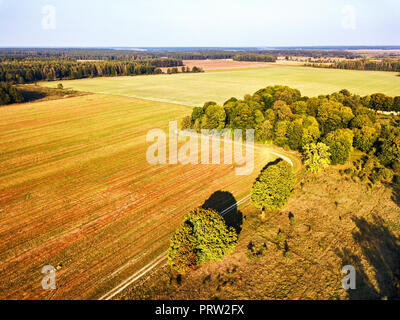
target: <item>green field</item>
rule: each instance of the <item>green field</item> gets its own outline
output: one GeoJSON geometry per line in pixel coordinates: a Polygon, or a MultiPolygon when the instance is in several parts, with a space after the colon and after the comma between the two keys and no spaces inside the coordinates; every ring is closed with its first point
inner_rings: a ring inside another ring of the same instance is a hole
{"type": "MultiPolygon", "coordinates": [[[[393,96],[400,95],[400,78],[396,73],[386,72],[340,70],[332,69],[323,69],[300,67],[283,67],[279,67],[209,72],[198,74],[186,74],[164,75],[87,79],[66,81],[61,81],[65,88],[91,92],[113,94],[195,106],[201,105],[206,101],[212,100],[222,104],[230,96],[241,97],[248,93],[252,94],[259,89],[271,85],[281,84],[299,89],[303,95],[312,96],[331,93],[345,88],[357,94],[364,95],[380,92],[393,96]]],[[[59,82],[41,83],[46,86],[56,87],[59,82]]]]}

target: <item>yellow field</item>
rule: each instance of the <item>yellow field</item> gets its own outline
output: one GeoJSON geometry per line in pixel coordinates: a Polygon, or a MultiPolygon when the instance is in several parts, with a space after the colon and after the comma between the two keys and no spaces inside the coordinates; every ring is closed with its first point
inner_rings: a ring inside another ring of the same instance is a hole
{"type": "Polygon", "coordinates": [[[169,120],[179,119],[191,112],[189,108],[180,105],[98,94],[65,99],[9,106],[0,109],[0,299],[76,299],[97,298],[167,248],[170,234],[181,222],[184,214],[190,209],[201,204],[216,190],[230,191],[238,200],[248,194],[252,183],[261,168],[274,157],[269,153],[267,148],[257,148],[254,173],[249,176],[236,176],[232,165],[166,165],[152,166],[146,162],[145,155],[149,144],[145,139],[148,130],[154,128],[167,128],[169,120]],[[58,266],[57,277],[57,291],[46,291],[41,288],[41,268],[46,265],[58,266]]]}

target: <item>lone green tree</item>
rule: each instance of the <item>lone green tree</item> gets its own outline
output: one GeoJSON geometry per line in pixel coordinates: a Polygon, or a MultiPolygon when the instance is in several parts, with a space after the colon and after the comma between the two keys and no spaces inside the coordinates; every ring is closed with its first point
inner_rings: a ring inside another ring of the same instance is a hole
{"type": "Polygon", "coordinates": [[[294,171],[291,165],[282,160],[277,161],[279,162],[271,163],[264,169],[256,180],[253,186],[251,200],[254,205],[262,210],[262,219],[265,219],[265,210],[280,210],[286,205],[292,193],[296,179],[294,171]]]}
{"type": "Polygon", "coordinates": [[[169,263],[172,268],[179,273],[183,274],[194,269],[202,263],[221,260],[225,255],[233,251],[236,246],[237,240],[237,235],[234,229],[226,226],[224,219],[216,211],[209,209],[203,209],[199,208],[191,211],[185,219],[181,227],[177,229],[172,237],[169,249],[169,263]]]}
{"type": "Polygon", "coordinates": [[[312,143],[305,146],[304,148],[305,160],[305,164],[308,170],[314,173],[318,173],[322,169],[329,166],[330,162],[330,158],[331,154],[329,152],[329,147],[323,143],[312,143]]]}
{"type": "Polygon", "coordinates": [[[354,134],[350,129],[340,129],[334,131],[327,134],[323,141],[330,149],[331,157],[331,163],[334,165],[341,164],[345,164],[349,159],[353,144],[354,134]]]}

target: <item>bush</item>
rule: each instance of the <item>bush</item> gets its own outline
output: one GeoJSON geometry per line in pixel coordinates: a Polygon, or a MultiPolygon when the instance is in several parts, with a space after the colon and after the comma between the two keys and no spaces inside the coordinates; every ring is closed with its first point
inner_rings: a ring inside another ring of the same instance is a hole
{"type": "Polygon", "coordinates": [[[257,245],[255,244],[251,241],[247,247],[247,252],[246,254],[249,259],[259,258],[264,255],[264,254],[267,250],[267,246],[265,242],[261,245],[257,245]]]}

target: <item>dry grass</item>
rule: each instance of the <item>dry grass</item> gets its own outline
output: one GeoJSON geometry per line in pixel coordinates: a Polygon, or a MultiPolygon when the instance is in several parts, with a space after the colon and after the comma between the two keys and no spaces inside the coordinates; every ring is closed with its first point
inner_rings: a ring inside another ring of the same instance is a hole
{"type": "Polygon", "coordinates": [[[340,176],[335,168],[330,168],[327,172],[318,176],[306,174],[303,181],[298,187],[288,206],[281,212],[271,215],[262,223],[259,218],[259,212],[251,206],[241,209],[246,217],[236,251],[220,262],[205,265],[191,274],[180,279],[175,277],[166,265],[120,296],[121,299],[368,299],[379,299],[385,297],[399,297],[400,269],[400,209],[399,192],[382,185],[369,189],[366,184],[351,181],[348,177],[340,176]],[[341,287],[342,267],[349,264],[357,269],[357,290],[347,292],[341,287]],[[248,246],[250,242],[261,248],[265,242],[267,250],[261,257],[251,259],[247,258],[248,246]],[[294,220],[289,220],[289,213],[294,214],[294,220]],[[288,250],[285,254],[285,240],[288,250]]]}
{"type": "Polygon", "coordinates": [[[94,94],[73,98],[0,107],[0,299],[78,299],[97,298],[144,265],[167,248],[171,232],[181,223],[184,214],[190,209],[199,205],[217,190],[229,190],[238,200],[247,194],[255,176],[265,163],[273,158],[266,149],[260,148],[256,151],[256,169],[252,176],[238,177],[231,165],[170,165],[152,166],[147,163],[145,157],[149,145],[145,139],[148,130],[154,128],[166,128],[169,120],[180,119],[190,112],[190,108],[178,105],[121,97],[94,94]],[[45,265],[60,266],[57,275],[57,291],[44,291],[41,287],[41,268],[45,265]]]}

